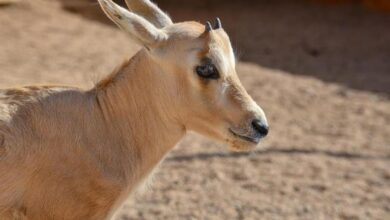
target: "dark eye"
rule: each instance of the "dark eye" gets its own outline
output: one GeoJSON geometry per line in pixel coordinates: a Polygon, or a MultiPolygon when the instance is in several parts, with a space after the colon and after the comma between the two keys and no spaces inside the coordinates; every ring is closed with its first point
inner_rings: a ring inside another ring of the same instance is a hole
{"type": "Polygon", "coordinates": [[[208,79],[218,79],[219,77],[219,73],[217,69],[214,64],[208,63],[206,64],[200,65],[195,68],[196,72],[200,77],[208,79]]]}

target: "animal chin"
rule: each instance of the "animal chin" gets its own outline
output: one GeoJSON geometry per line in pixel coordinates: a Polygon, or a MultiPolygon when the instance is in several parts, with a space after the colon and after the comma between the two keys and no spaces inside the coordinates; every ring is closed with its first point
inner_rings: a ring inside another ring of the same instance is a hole
{"type": "Polygon", "coordinates": [[[258,144],[260,142],[260,138],[258,137],[252,137],[245,135],[239,134],[239,133],[234,131],[234,130],[230,128],[229,131],[231,134],[237,138],[246,142],[249,142],[253,144],[258,144]]]}
{"type": "Polygon", "coordinates": [[[250,151],[256,148],[257,146],[258,145],[252,142],[241,139],[235,138],[235,140],[230,142],[229,147],[229,148],[231,151],[240,152],[245,152],[250,151]]]}

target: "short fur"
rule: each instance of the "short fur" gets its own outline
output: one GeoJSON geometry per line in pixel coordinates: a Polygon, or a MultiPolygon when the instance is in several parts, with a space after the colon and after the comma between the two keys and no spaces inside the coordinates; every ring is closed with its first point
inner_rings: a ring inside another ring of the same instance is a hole
{"type": "Polygon", "coordinates": [[[108,219],[131,193],[136,189],[188,130],[193,130],[229,144],[234,150],[244,150],[253,148],[257,145],[242,139],[236,135],[255,135],[250,123],[253,118],[259,118],[266,124],[264,113],[250,97],[240,83],[235,72],[235,63],[228,36],[222,29],[215,30],[205,33],[205,26],[195,22],[171,23],[169,17],[148,1],[139,1],[138,7],[143,9],[141,13],[147,20],[118,6],[109,0],[98,0],[107,15],[145,47],[110,76],[98,83],[93,89],[86,91],[77,88],[46,86],[33,86],[16,89],[0,90],[0,219],[4,220],[15,219],[38,220],[61,219],[68,220],[81,219],[85,220],[108,219]],[[194,73],[194,67],[206,56],[211,58],[220,71],[222,78],[212,81],[205,81],[194,73]]]}

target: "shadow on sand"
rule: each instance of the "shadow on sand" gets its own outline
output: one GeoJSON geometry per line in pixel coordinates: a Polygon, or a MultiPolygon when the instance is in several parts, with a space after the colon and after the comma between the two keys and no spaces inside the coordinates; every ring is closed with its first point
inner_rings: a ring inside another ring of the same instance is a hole
{"type": "Polygon", "coordinates": [[[198,160],[207,160],[215,158],[231,158],[248,157],[259,155],[276,155],[281,154],[296,155],[320,155],[335,158],[339,158],[351,160],[357,159],[360,160],[390,160],[390,155],[377,156],[360,154],[341,151],[332,151],[324,150],[306,149],[284,148],[272,148],[272,149],[252,151],[253,152],[227,152],[199,153],[184,155],[177,155],[168,157],[165,161],[176,162],[198,160]]]}

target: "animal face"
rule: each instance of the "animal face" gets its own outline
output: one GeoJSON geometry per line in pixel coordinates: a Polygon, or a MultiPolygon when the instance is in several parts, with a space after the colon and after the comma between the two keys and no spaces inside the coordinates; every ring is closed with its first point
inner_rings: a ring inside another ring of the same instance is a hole
{"type": "Polygon", "coordinates": [[[229,37],[223,29],[220,20],[216,20],[214,28],[209,22],[204,25],[194,22],[173,23],[170,18],[149,1],[128,1],[131,8],[134,2],[139,2],[138,9],[143,12],[142,17],[116,5],[109,0],[99,0],[106,14],[117,24],[148,50],[150,55],[153,59],[169,77],[174,78],[171,86],[165,86],[177,91],[177,104],[180,111],[181,121],[186,128],[227,143],[235,150],[247,150],[256,146],[260,140],[268,134],[268,125],[263,111],[248,94],[242,85],[236,73],[236,61],[229,37]],[[150,9],[149,13],[145,12],[150,9]]]}

